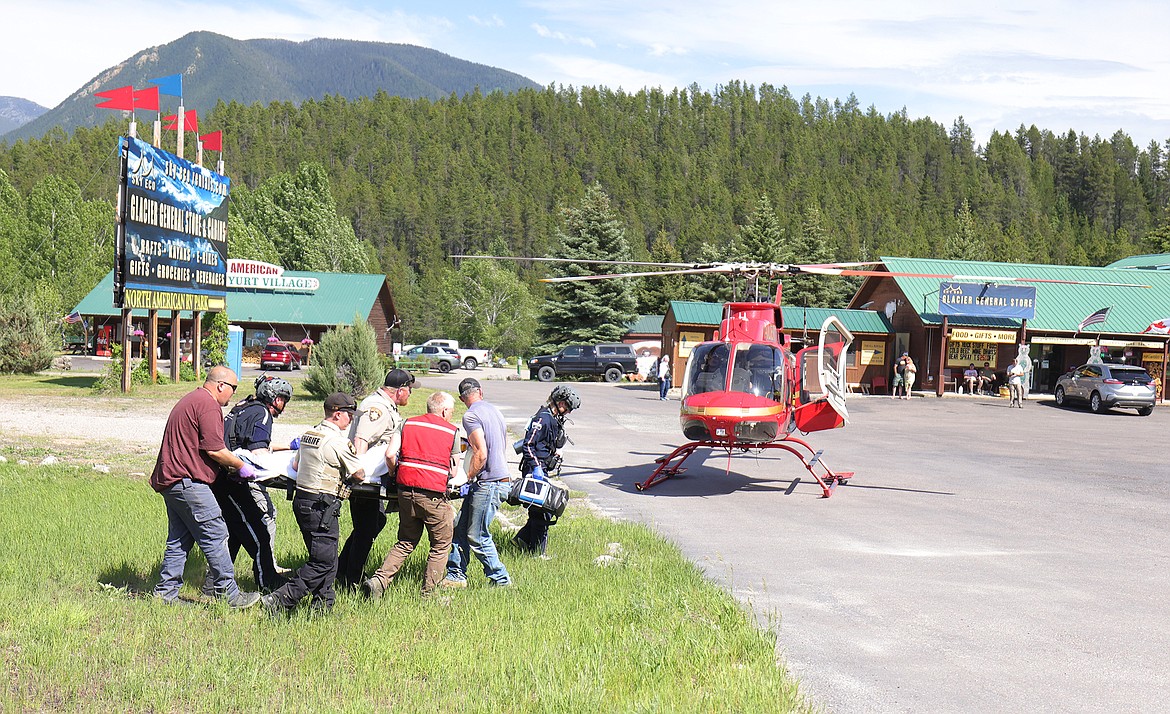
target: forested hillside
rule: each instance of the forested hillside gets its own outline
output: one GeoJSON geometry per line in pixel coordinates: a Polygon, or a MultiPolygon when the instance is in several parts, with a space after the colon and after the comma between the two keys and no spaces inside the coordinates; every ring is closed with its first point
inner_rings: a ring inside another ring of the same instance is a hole
{"type": "MultiPolygon", "coordinates": [[[[1133,253],[1161,251],[1167,242],[1166,205],[1170,195],[1163,144],[1137,148],[1124,132],[1105,139],[1022,127],[1009,133],[994,133],[981,145],[961,120],[950,127],[901,113],[885,116],[856,104],[794,98],[785,90],[732,83],[713,92],[648,90],[632,94],[595,88],[527,90],[415,101],[381,94],[352,102],[338,98],[263,106],[222,103],[200,118],[201,130],[224,129],[226,172],[253,190],[278,173],[294,175],[308,162],[323,165],[339,215],[352,221],[355,236],[391,278],[400,306],[411,310],[417,330],[433,329],[440,310],[435,298],[453,267],[448,254],[495,250],[517,255],[554,255],[559,206],[575,205],[594,181],[605,191],[637,258],[672,255],[691,260],[743,255],[740,236],[767,205],[782,257],[805,261],[812,234],[830,258],[849,261],[891,255],[1099,265],[1133,253]]],[[[0,148],[0,165],[19,195],[28,195],[49,176],[75,184],[83,198],[112,202],[115,192],[114,142],[125,123],[112,121],[101,127],[0,148]]],[[[641,309],[653,309],[670,296],[644,286],[641,309]]],[[[242,215],[264,234],[263,211],[245,210],[242,215]]],[[[526,282],[544,268],[519,267],[526,282]]]]}

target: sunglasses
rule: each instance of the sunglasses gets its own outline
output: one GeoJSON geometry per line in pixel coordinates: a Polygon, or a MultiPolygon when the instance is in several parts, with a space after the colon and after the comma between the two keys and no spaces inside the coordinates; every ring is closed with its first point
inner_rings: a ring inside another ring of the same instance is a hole
{"type": "Polygon", "coordinates": [[[234,394],[238,387],[238,383],[232,383],[224,381],[218,381],[217,383],[221,385],[229,386],[234,394]]]}

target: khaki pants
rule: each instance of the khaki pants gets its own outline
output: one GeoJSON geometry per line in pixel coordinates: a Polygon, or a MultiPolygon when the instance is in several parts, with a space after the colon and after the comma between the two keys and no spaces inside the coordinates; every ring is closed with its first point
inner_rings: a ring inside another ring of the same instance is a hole
{"type": "Polygon", "coordinates": [[[388,585],[421,540],[425,528],[430,545],[422,591],[428,593],[434,590],[445,574],[446,564],[452,543],[454,523],[454,510],[444,494],[401,486],[398,491],[399,509],[398,541],[387,555],[382,565],[372,576],[384,586],[388,585]]]}

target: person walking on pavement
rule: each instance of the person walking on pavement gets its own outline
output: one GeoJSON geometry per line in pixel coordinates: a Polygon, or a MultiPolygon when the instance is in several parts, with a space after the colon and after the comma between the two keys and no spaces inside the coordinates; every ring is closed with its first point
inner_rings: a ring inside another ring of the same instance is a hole
{"type": "Polygon", "coordinates": [[[658,363],[658,374],[659,382],[660,400],[667,400],[667,394],[671,386],[671,371],[670,358],[668,354],[663,353],[658,363]]]}
{"type": "Polygon", "coordinates": [[[475,378],[466,378],[459,383],[459,397],[467,407],[462,423],[467,436],[471,457],[467,472],[469,490],[464,500],[455,526],[452,549],[447,564],[447,575],[440,585],[451,588],[467,587],[467,569],[471,553],[479,560],[490,583],[496,586],[510,586],[512,581],[506,568],[500,559],[489,528],[502,501],[508,496],[509,479],[504,449],[508,448],[505,421],[498,408],[484,400],[481,384],[475,378]]]}
{"type": "MultiPolygon", "coordinates": [[[[397,409],[408,403],[415,379],[409,371],[395,368],[387,373],[382,387],[361,401],[357,418],[349,430],[356,454],[364,454],[370,447],[389,443],[392,436],[399,432],[404,420],[397,409]]],[[[386,504],[381,498],[350,498],[350,510],[353,529],[340,552],[337,583],[342,587],[358,587],[365,579],[365,567],[374,543],[387,521],[386,504]]],[[[385,477],[384,483],[389,493],[395,493],[391,473],[385,477]]]]}
{"type": "Polygon", "coordinates": [[[335,603],[334,585],[338,566],[339,517],[342,501],[348,497],[351,483],[363,481],[365,474],[346,434],[357,410],[357,404],[351,395],[339,392],[328,395],[323,404],[325,419],[300,437],[300,447],[294,461],[297,473],[293,508],[308,554],[308,559],[286,584],[261,599],[269,613],[277,614],[291,610],[306,596],[311,597],[311,607],[319,611],[329,611],[335,603]]]}
{"type": "Polygon", "coordinates": [[[167,604],[177,603],[188,553],[197,542],[207,561],[214,594],[234,608],[244,609],[257,603],[259,593],[241,591],[235,579],[234,566],[229,553],[227,526],[211,488],[222,467],[237,470],[241,479],[248,480],[255,478],[255,470],[233,454],[224,443],[223,408],[230,400],[238,386],[238,379],[232,370],[222,365],[209,370],[202,386],[180,399],[168,416],[155,466],[149,481],[151,487],[163,497],[167,510],[168,534],[160,571],[160,580],[153,593],[167,604]]]}
{"type": "Polygon", "coordinates": [[[456,460],[462,453],[458,427],[449,422],[454,410],[454,399],[446,392],[435,392],[427,399],[427,414],[406,419],[399,434],[395,434],[387,450],[387,464],[397,470],[399,514],[398,540],[374,575],[363,583],[362,589],[369,597],[377,599],[391,583],[404,562],[418,545],[425,529],[430,545],[422,588],[423,596],[432,593],[444,576],[445,566],[452,542],[454,522],[454,511],[448,499],[448,483],[456,470],[456,460]]]}
{"type": "Polygon", "coordinates": [[[1010,400],[1009,407],[1015,407],[1022,408],[1022,400],[1025,370],[1018,361],[1013,363],[1008,372],[1008,384],[1010,395],[1010,400]]]}

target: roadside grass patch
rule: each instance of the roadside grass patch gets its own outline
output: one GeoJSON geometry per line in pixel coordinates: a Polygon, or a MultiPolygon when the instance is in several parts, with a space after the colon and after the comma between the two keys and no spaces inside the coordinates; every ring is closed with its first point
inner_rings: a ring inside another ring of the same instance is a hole
{"type": "MultiPolygon", "coordinates": [[[[425,539],[381,600],[373,602],[343,591],[332,614],[316,617],[303,609],[288,618],[269,619],[259,608],[237,613],[198,594],[205,566],[197,547],[190,557],[182,597],[197,606],[166,606],[150,597],[164,544],[166,524],[164,504],[142,479],[98,475],[73,467],[22,468],[0,463],[0,665],[8,675],[0,689],[0,711],[270,711],[609,712],[755,712],[812,711],[776,661],[775,643],[730,596],[704,579],[676,548],[641,526],[603,520],[576,503],[552,531],[549,560],[520,554],[501,531],[496,536],[516,586],[491,589],[475,563],[469,588],[421,599],[418,592],[425,564],[425,539]],[[608,552],[620,553],[609,567],[596,567],[593,559],[608,552]]],[[[304,562],[304,548],[287,500],[274,492],[278,508],[278,561],[293,568],[304,562]]],[[[397,519],[393,515],[370,560],[380,560],[392,545],[397,519]]],[[[254,588],[246,554],[238,573],[244,589],[254,588]]],[[[506,520],[520,524],[525,513],[505,507],[506,520]]],[[[350,529],[346,508],[342,524],[343,537],[350,529]]]]}

